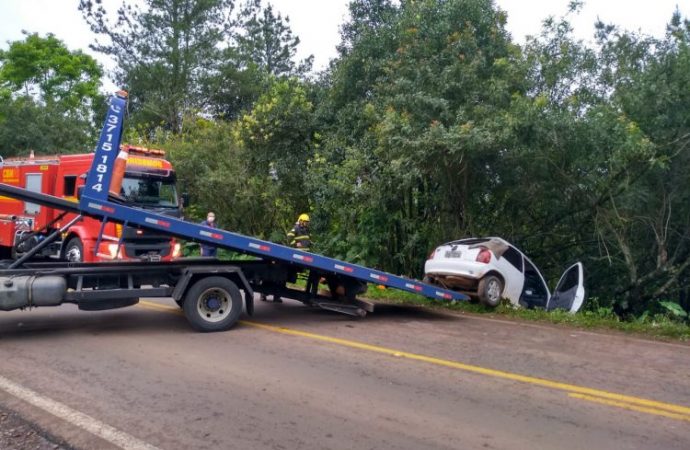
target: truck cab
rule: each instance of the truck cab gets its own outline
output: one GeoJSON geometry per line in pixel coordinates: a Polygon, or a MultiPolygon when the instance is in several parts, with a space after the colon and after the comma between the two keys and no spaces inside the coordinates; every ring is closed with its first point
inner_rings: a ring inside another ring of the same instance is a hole
{"type": "MultiPolygon", "coordinates": [[[[92,218],[87,217],[68,228],[62,235],[62,239],[44,250],[43,256],[57,257],[72,262],[91,262],[121,260],[169,261],[179,256],[180,245],[168,236],[137,227],[110,222],[103,223],[92,218]]],[[[181,217],[181,204],[177,195],[175,173],[170,162],[165,159],[164,151],[126,145],[121,147],[129,154],[127,161],[118,200],[127,205],[150,210],[173,217],[181,217]]],[[[76,202],[93,160],[94,153],[82,154],[8,159],[3,162],[0,181],[76,202]]],[[[38,243],[49,233],[59,228],[74,218],[75,214],[70,213],[61,216],[60,212],[46,207],[16,200],[4,201],[0,200],[0,252],[16,258],[38,243]]]]}

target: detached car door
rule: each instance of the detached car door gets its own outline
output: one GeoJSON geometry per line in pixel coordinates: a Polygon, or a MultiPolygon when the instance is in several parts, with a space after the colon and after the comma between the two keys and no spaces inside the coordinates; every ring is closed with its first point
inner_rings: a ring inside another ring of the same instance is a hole
{"type": "Polygon", "coordinates": [[[583,266],[580,261],[566,270],[561,277],[552,296],[547,303],[546,310],[563,309],[572,313],[578,312],[584,302],[585,296],[583,266]]]}

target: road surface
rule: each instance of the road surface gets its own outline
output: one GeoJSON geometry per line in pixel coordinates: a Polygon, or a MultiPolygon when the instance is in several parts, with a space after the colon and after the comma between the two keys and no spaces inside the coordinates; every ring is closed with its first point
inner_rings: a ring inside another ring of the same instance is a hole
{"type": "Polygon", "coordinates": [[[58,448],[109,449],[448,449],[471,448],[506,449],[690,449],[690,345],[652,342],[617,334],[600,334],[572,329],[439,312],[413,307],[381,305],[367,319],[355,320],[288,301],[282,304],[257,302],[257,314],[225,333],[203,334],[192,332],[173,301],[147,301],[123,310],[84,313],[72,306],[0,313],[0,409],[18,415],[58,448]]]}

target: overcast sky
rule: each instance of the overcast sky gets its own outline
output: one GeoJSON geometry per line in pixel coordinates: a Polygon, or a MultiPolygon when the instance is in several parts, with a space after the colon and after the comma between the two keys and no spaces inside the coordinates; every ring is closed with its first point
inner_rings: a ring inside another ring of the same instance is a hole
{"type": "MultiPolygon", "coordinates": [[[[72,50],[80,48],[88,52],[88,45],[94,38],[77,9],[78,0],[0,0],[0,48],[7,48],[7,41],[23,39],[22,30],[37,32],[42,35],[52,32],[72,50]]],[[[330,59],[336,55],[335,48],[339,41],[339,26],[346,20],[348,0],[270,0],[274,8],[290,18],[291,29],[302,39],[298,54],[300,58],[313,54],[315,58],[314,68],[318,70],[327,66],[330,59]]],[[[584,40],[592,37],[594,21],[599,18],[605,22],[616,24],[626,29],[639,31],[657,36],[663,35],[665,27],[677,5],[685,17],[690,16],[690,0],[585,0],[585,7],[579,16],[571,21],[575,26],[576,35],[584,40]]],[[[523,42],[525,35],[538,33],[543,19],[550,15],[560,16],[565,13],[569,0],[496,0],[497,5],[508,13],[508,30],[516,41],[523,42]]],[[[105,4],[114,10],[123,0],[104,0],[105,4]]],[[[94,55],[102,62],[106,62],[102,55],[94,55]]]]}

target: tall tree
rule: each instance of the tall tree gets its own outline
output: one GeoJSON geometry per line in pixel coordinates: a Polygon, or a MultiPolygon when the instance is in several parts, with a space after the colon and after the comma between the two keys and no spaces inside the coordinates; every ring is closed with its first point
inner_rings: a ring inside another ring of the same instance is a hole
{"type": "MultiPolygon", "coordinates": [[[[482,232],[481,225],[471,219],[496,179],[495,161],[506,144],[506,129],[502,120],[510,104],[511,94],[525,90],[512,64],[518,49],[511,45],[505,27],[505,15],[488,0],[404,1],[398,7],[381,0],[360,0],[351,4],[353,23],[344,26],[343,57],[333,65],[333,91],[326,108],[335,111],[334,123],[325,138],[324,164],[336,165],[337,174],[329,177],[327,168],[314,185],[342,193],[348,206],[339,210],[357,213],[339,232],[343,240],[348,239],[358,258],[395,271],[418,275],[429,249],[440,240],[454,238],[469,232],[482,232]]],[[[337,210],[326,214],[337,217],[337,210]]]]}
{"type": "Polygon", "coordinates": [[[298,64],[295,60],[296,50],[300,42],[299,37],[293,35],[289,25],[289,17],[284,17],[279,13],[275,13],[271,4],[262,7],[261,0],[250,0],[245,3],[239,16],[240,28],[237,38],[237,46],[239,55],[245,64],[257,66],[267,73],[275,76],[304,74],[310,70],[313,59],[313,55],[298,64]]]}
{"type": "Polygon", "coordinates": [[[139,113],[139,120],[157,126],[161,124],[168,129],[178,133],[181,129],[183,116],[190,111],[203,109],[206,105],[203,88],[219,58],[220,47],[227,41],[233,22],[231,18],[234,4],[233,0],[146,0],[142,2],[124,2],[117,12],[117,19],[113,22],[100,0],[80,0],[79,8],[93,32],[106,38],[104,42],[98,41],[92,45],[93,49],[111,56],[116,60],[115,78],[118,83],[131,91],[130,103],[132,110],[139,113]]]}
{"type": "Polygon", "coordinates": [[[289,18],[275,13],[272,5],[262,6],[261,0],[249,0],[240,7],[237,17],[236,26],[233,30],[232,44],[225,49],[219,62],[217,72],[208,86],[208,95],[211,105],[211,112],[218,117],[228,120],[234,120],[250,110],[261,94],[270,88],[274,77],[286,77],[295,76],[302,77],[311,70],[313,56],[299,62],[295,58],[300,39],[291,32],[289,18]]]}

